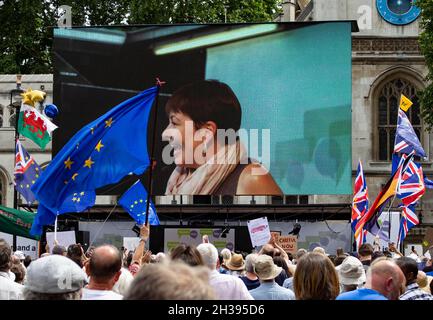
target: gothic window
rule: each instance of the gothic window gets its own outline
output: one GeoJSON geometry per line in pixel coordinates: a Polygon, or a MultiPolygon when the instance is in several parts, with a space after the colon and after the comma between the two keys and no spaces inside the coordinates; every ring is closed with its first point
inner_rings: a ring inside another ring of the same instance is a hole
{"type": "Polygon", "coordinates": [[[412,101],[413,103],[412,107],[407,111],[407,115],[422,144],[422,139],[421,135],[422,131],[422,127],[420,115],[420,108],[415,86],[410,82],[404,79],[398,78],[386,83],[379,92],[377,104],[378,108],[378,159],[381,160],[390,161],[392,157],[392,153],[394,148],[394,144],[398,113],[400,97],[402,93],[412,101]]]}

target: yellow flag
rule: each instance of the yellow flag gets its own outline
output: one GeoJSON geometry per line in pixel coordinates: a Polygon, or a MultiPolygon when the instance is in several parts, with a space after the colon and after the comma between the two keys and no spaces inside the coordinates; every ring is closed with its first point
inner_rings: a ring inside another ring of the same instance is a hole
{"type": "Polygon", "coordinates": [[[400,109],[401,109],[406,112],[411,107],[413,103],[405,96],[402,94],[401,93],[400,105],[400,109]]]}

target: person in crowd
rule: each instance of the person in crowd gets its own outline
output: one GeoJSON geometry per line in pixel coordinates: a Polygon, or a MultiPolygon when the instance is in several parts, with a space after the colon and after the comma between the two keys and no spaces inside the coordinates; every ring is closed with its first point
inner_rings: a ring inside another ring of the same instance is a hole
{"type": "Polygon", "coordinates": [[[325,249],[319,246],[318,246],[314,248],[312,252],[317,253],[324,254],[322,255],[327,256],[326,253],[325,249]]]}
{"type": "MultiPolygon", "coordinates": [[[[288,261],[288,257],[284,250],[278,245],[276,239],[275,241],[275,237],[271,237],[271,238],[268,243],[264,245],[261,249],[259,253],[259,255],[267,255],[273,258],[275,253],[275,250],[278,249],[283,258],[286,260],[286,264],[292,263],[288,261]]],[[[285,269],[281,269],[281,273],[277,276],[275,280],[278,285],[283,286],[284,281],[288,278],[288,276],[284,270],[285,269]]]]}
{"type": "Polygon", "coordinates": [[[286,261],[281,255],[279,256],[275,256],[273,259],[275,265],[282,268],[285,272],[287,276],[287,278],[289,278],[293,276],[292,272],[289,270],[289,266],[288,266],[286,261]]]}
{"type": "Polygon", "coordinates": [[[302,257],[297,264],[295,273],[293,278],[293,284],[295,295],[297,300],[334,300],[338,295],[340,290],[338,276],[334,266],[330,260],[323,253],[311,252],[302,257]]]}
{"type": "Polygon", "coordinates": [[[396,247],[396,244],[394,242],[390,242],[388,245],[389,252],[391,253],[391,257],[394,259],[397,259],[404,256],[401,252],[400,253],[396,247]]]}
{"type": "Polygon", "coordinates": [[[329,257],[334,264],[335,267],[340,266],[344,260],[348,257],[348,254],[344,253],[339,253],[338,255],[337,253],[337,257],[336,255],[333,261],[331,258],[332,257],[329,257]]]}
{"type": "Polygon", "coordinates": [[[186,264],[180,258],[173,261],[167,260],[160,263],[148,265],[146,268],[141,269],[134,279],[129,290],[124,297],[125,300],[212,300],[216,299],[216,295],[212,287],[209,283],[209,273],[206,267],[197,265],[193,267],[186,264]]]}
{"type": "Polygon", "coordinates": [[[433,300],[433,296],[420,289],[420,288],[417,282],[418,270],[417,262],[413,259],[408,257],[401,257],[395,261],[396,263],[404,274],[406,281],[406,291],[400,296],[400,300],[433,300]]]}
{"type": "Polygon", "coordinates": [[[308,253],[309,252],[305,249],[302,248],[298,249],[295,255],[294,260],[294,264],[296,264],[298,260],[299,261],[302,256],[308,253]]]}
{"type": "Polygon", "coordinates": [[[429,281],[428,277],[425,272],[422,271],[418,269],[417,281],[416,279],[416,281],[419,286],[420,289],[426,292],[431,294],[429,286],[429,281]]]}
{"type": "Polygon", "coordinates": [[[15,257],[19,260],[20,263],[23,263],[25,259],[25,256],[23,252],[21,251],[15,251],[13,255],[15,257]]]}
{"type": "Polygon", "coordinates": [[[426,275],[431,276],[433,276],[433,260],[430,258],[426,263],[426,264],[423,270],[426,274],[426,275]]]}
{"type": "Polygon", "coordinates": [[[67,251],[65,247],[60,245],[55,245],[53,248],[51,253],[54,254],[60,255],[67,256],[67,251]]]}
{"type": "Polygon", "coordinates": [[[229,275],[221,274],[216,270],[219,270],[219,265],[218,252],[214,245],[210,243],[201,243],[197,248],[201,255],[206,266],[211,270],[209,278],[209,283],[214,289],[218,299],[221,300],[253,300],[253,299],[243,281],[237,277],[229,275]]]}
{"type": "Polygon", "coordinates": [[[27,255],[24,260],[23,265],[24,263],[25,268],[28,268],[32,261],[32,257],[29,255],[27,255]]]}
{"type": "Polygon", "coordinates": [[[145,245],[149,238],[150,234],[150,229],[149,224],[141,226],[140,231],[140,241],[132,257],[131,262],[129,268],[130,273],[134,276],[136,275],[141,267],[145,263],[149,263],[152,253],[150,250],[145,251],[145,245]]]}
{"type": "Polygon", "coordinates": [[[229,270],[229,274],[235,276],[241,276],[245,274],[245,262],[243,258],[242,254],[238,254],[234,253],[226,264],[227,269],[229,270]]]}
{"type": "Polygon", "coordinates": [[[366,276],[365,272],[364,267],[361,261],[355,257],[351,256],[347,256],[341,265],[337,266],[336,269],[338,273],[340,284],[340,292],[347,292],[355,290],[359,288],[363,287],[366,281],[366,276]]]}
{"type": "Polygon", "coordinates": [[[372,262],[367,272],[366,283],[364,287],[353,291],[343,293],[338,296],[336,300],[398,300],[399,296],[403,293],[406,280],[403,273],[396,263],[390,259],[384,258],[380,258],[372,262]]]}
{"type": "MultiPolygon", "coordinates": [[[[386,258],[384,253],[381,251],[374,251],[372,255],[371,256],[371,261],[370,265],[376,260],[380,258],[386,258]]],[[[368,268],[367,269],[368,271],[368,268]]]]}
{"type": "Polygon", "coordinates": [[[219,272],[223,274],[229,274],[229,270],[226,266],[226,264],[231,258],[232,253],[231,252],[228,248],[223,248],[220,253],[219,255],[220,263],[220,267],[219,272]]]}
{"type": "Polygon", "coordinates": [[[84,262],[83,251],[81,245],[77,244],[73,244],[69,245],[67,250],[67,254],[66,256],[73,261],[81,268],[83,268],[84,262]]]}
{"type": "Polygon", "coordinates": [[[26,269],[19,259],[15,256],[13,256],[10,270],[15,276],[15,282],[21,284],[23,284],[26,274],[26,269]]]}
{"type": "Polygon", "coordinates": [[[279,285],[275,282],[275,278],[282,272],[282,268],[275,265],[272,258],[266,254],[258,256],[254,265],[254,270],[260,281],[260,286],[250,291],[251,294],[255,300],[295,300],[295,296],[293,292],[289,289],[284,288],[279,285]]]}
{"type": "Polygon", "coordinates": [[[115,284],[112,289],[114,292],[124,296],[128,290],[134,278],[130,271],[129,271],[127,267],[125,267],[123,263],[123,258],[122,261],[121,273],[118,280],[115,284]]]}
{"type": "Polygon", "coordinates": [[[12,251],[10,246],[4,239],[0,239],[0,300],[21,300],[22,298],[23,286],[15,282],[15,276],[10,270],[12,262],[12,251]]]}
{"type": "Polygon", "coordinates": [[[200,253],[195,246],[180,244],[172,250],[170,254],[170,258],[173,260],[180,260],[193,267],[196,266],[204,266],[204,263],[200,253]]]}
{"type": "Polygon", "coordinates": [[[123,297],[119,294],[112,291],[113,287],[118,280],[121,273],[122,259],[120,251],[116,247],[109,245],[103,245],[95,249],[89,261],[86,265],[86,273],[90,278],[89,283],[83,290],[82,300],[121,300],[123,297]]]}
{"type": "Polygon", "coordinates": [[[366,272],[371,264],[373,252],[374,252],[374,249],[372,245],[368,243],[365,243],[361,245],[358,250],[358,257],[363,265],[366,272]]]}
{"type": "Polygon", "coordinates": [[[240,277],[240,278],[245,284],[248,290],[251,290],[257,288],[260,284],[259,278],[257,276],[254,272],[254,265],[256,260],[259,255],[255,253],[254,253],[247,255],[245,259],[245,271],[246,271],[245,275],[240,277]]]}
{"type": "Polygon", "coordinates": [[[82,289],[86,283],[86,275],[82,269],[73,261],[61,255],[51,255],[38,259],[32,262],[28,269],[27,279],[23,293],[25,300],[81,300],[82,289]]]}

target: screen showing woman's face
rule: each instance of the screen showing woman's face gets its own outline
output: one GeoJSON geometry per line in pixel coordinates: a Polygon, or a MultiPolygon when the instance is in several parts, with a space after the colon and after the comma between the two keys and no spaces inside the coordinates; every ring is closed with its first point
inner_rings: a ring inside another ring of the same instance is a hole
{"type": "Polygon", "coordinates": [[[169,141],[169,145],[173,148],[174,163],[178,166],[196,168],[203,163],[198,155],[202,153],[205,138],[202,134],[197,135],[199,130],[195,128],[193,120],[186,114],[179,112],[170,112],[168,116],[169,118],[169,124],[162,134],[162,139],[165,141],[169,141]]]}

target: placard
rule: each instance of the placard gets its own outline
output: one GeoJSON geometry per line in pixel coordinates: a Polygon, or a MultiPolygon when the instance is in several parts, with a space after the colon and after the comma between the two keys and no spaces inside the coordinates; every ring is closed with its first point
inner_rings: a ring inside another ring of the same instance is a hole
{"type": "MultiPolygon", "coordinates": [[[[75,231],[63,231],[61,232],[57,232],[57,239],[58,245],[64,246],[67,249],[69,245],[74,244],[76,244],[76,240],[75,231]]],[[[47,243],[49,246],[50,252],[50,254],[55,244],[54,243],[54,232],[47,232],[46,235],[47,243]]]]}
{"type": "Polygon", "coordinates": [[[297,236],[288,235],[286,236],[280,236],[276,237],[276,240],[279,246],[283,248],[285,252],[289,253],[294,254],[297,252],[297,243],[298,241],[297,236]]]}
{"type": "Polygon", "coordinates": [[[253,247],[265,245],[267,243],[268,243],[271,237],[270,230],[268,222],[267,217],[262,217],[264,218],[260,218],[248,221],[248,228],[251,240],[253,247]]]}
{"type": "Polygon", "coordinates": [[[140,238],[138,237],[123,237],[123,247],[127,249],[129,251],[136,251],[134,250],[138,247],[140,240],[140,238]]]}

